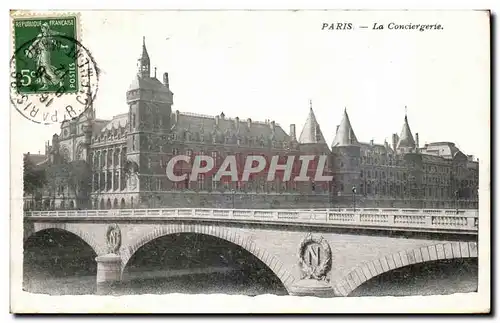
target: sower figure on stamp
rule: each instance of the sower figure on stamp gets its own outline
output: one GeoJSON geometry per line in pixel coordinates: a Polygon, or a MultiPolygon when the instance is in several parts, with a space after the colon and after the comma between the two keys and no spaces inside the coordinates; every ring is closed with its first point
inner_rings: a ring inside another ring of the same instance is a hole
{"type": "Polygon", "coordinates": [[[38,71],[44,71],[39,74],[36,82],[42,85],[41,91],[47,89],[49,85],[59,84],[59,87],[63,85],[61,75],[64,71],[58,71],[51,63],[51,51],[58,49],[68,48],[68,46],[60,44],[53,36],[62,35],[64,34],[50,29],[48,23],[43,23],[41,26],[41,32],[25,52],[26,56],[35,60],[37,64],[38,71]]]}

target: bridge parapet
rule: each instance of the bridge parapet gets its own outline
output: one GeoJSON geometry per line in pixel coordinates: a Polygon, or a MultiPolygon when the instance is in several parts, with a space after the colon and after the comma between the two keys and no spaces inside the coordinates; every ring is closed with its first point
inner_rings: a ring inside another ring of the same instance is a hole
{"type": "Polygon", "coordinates": [[[398,229],[416,231],[454,231],[477,234],[478,228],[478,210],[472,210],[394,209],[310,209],[299,210],[291,209],[273,210],[255,209],[216,209],[194,208],[178,208],[172,209],[165,208],[161,209],[127,209],[93,210],[38,211],[25,211],[25,218],[72,218],[85,219],[89,218],[124,219],[133,219],[142,218],[150,220],[179,219],[190,219],[212,221],[252,222],[290,225],[305,224],[352,228],[393,229],[398,229]]]}

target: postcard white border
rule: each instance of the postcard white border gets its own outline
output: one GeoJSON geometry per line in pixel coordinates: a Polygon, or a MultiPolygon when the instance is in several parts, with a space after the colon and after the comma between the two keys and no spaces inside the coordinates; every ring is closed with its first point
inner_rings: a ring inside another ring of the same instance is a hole
{"type": "MultiPolygon", "coordinates": [[[[458,294],[447,296],[389,297],[339,298],[329,299],[265,296],[260,296],[251,298],[242,296],[185,295],[145,296],[100,297],[92,296],[42,296],[13,291],[12,296],[11,311],[20,312],[24,309],[30,308],[36,312],[87,312],[102,313],[120,309],[135,312],[151,313],[158,312],[166,312],[165,304],[170,304],[169,308],[178,312],[192,312],[192,304],[198,304],[197,312],[236,312],[323,313],[358,313],[415,312],[477,312],[485,309],[485,300],[490,299],[489,287],[490,225],[489,216],[483,216],[489,209],[490,165],[480,164],[480,210],[481,214],[479,248],[480,273],[479,292],[472,294],[458,294]]],[[[22,237],[12,235],[11,262],[13,271],[18,271],[19,249],[14,246],[22,243],[22,237]]],[[[10,164],[20,166],[20,155],[15,151],[15,147],[11,146],[10,164]]],[[[16,218],[17,213],[12,212],[11,231],[20,225],[16,218]]],[[[20,183],[19,173],[11,172],[11,184],[20,183]]],[[[489,135],[485,146],[488,150],[482,157],[483,162],[489,162],[489,135]]],[[[97,2],[88,1],[86,6],[75,6],[82,8],[98,7],[97,2]]],[[[314,1],[317,8],[332,7],[314,1]]],[[[287,2],[286,8],[293,7],[296,1],[287,2]]],[[[183,3],[172,4],[177,8],[187,6],[183,3]]],[[[427,8],[435,7],[436,1],[431,1],[427,8]]],[[[216,8],[227,8],[227,2],[221,4],[216,8]]],[[[376,8],[388,8],[383,5],[379,1],[376,8]]],[[[463,1],[457,1],[458,6],[466,7],[463,1]]],[[[42,3],[32,3],[29,7],[33,8],[42,3]]],[[[474,2],[475,7],[480,6],[482,2],[474,2]]],[[[8,124],[9,117],[1,119],[8,124]]],[[[364,1],[361,7],[366,6],[368,1],[364,1]]],[[[282,4],[274,7],[284,8],[282,4]]],[[[493,6],[493,2],[484,8],[493,6]]],[[[249,8],[248,2],[243,8],[249,8]]],[[[191,1],[191,9],[195,7],[191,1]]],[[[3,147],[5,152],[8,147],[3,147]]],[[[8,196],[6,191],[3,196],[8,196]]]]}

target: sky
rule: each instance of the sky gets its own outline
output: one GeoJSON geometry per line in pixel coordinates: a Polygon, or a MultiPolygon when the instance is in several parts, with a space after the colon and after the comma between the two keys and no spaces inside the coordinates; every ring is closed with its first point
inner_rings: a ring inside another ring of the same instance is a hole
{"type": "MultiPolygon", "coordinates": [[[[92,54],[101,70],[95,107],[98,118],[106,119],[129,110],[124,95],[134,75],[144,36],[151,61],[151,69],[157,68],[158,79],[165,72],[169,73],[171,90],[175,93],[172,110],[212,115],[223,113],[229,117],[257,120],[275,120],[288,133],[290,124],[296,124],[298,137],[307,118],[310,100],[326,140],[331,144],[345,107],[358,140],[368,142],[373,139],[376,143],[391,142],[391,134],[401,132],[406,109],[412,133],[419,133],[420,145],[438,141],[453,141],[465,153],[481,157],[489,147],[490,120],[489,115],[489,29],[487,16],[481,12],[461,11],[448,12],[312,11],[117,11],[82,12],[81,19],[81,42],[92,54]],[[373,23],[386,25],[391,22],[402,24],[441,24],[443,29],[438,31],[392,30],[372,30],[373,23]],[[322,30],[323,23],[352,22],[352,30],[322,30]],[[360,24],[370,28],[359,29],[360,24]]],[[[59,133],[59,124],[48,126],[35,124],[23,118],[15,109],[11,108],[11,126],[12,142],[20,152],[44,153],[44,143],[55,133],[59,133]]]]}

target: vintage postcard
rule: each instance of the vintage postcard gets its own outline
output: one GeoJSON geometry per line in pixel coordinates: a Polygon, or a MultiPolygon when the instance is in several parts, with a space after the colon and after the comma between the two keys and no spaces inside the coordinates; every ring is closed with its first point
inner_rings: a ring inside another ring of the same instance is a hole
{"type": "Polygon", "coordinates": [[[490,12],[464,11],[218,10],[90,11],[10,11],[11,217],[11,311],[15,313],[129,312],[203,312],[362,313],[368,312],[487,313],[490,307],[490,12]]]}

